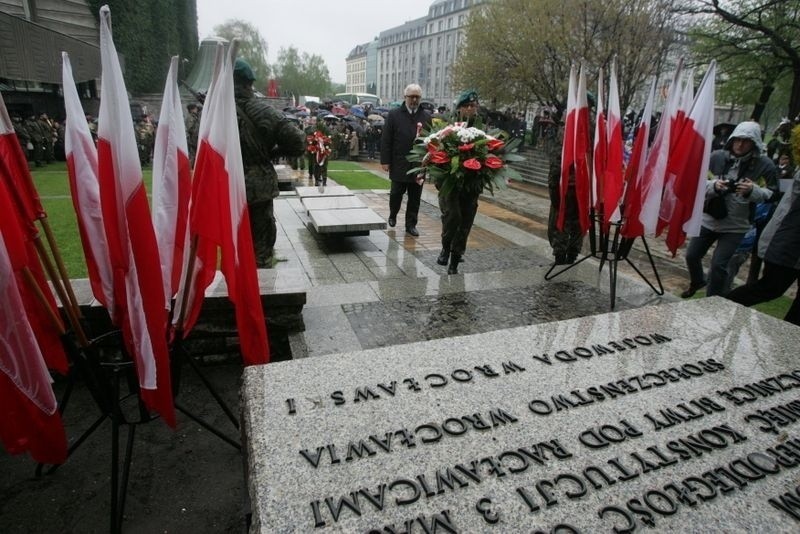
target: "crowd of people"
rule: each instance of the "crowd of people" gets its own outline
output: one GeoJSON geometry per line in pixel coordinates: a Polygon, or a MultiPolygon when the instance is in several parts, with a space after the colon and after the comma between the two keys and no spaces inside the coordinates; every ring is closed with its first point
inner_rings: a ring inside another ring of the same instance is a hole
{"type": "MultiPolygon", "coordinates": [[[[794,159],[800,155],[800,127],[797,120],[784,119],[774,131],[769,142],[764,142],[765,133],[756,121],[745,121],[737,125],[721,124],[715,127],[711,150],[700,234],[690,239],[685,251],[685,259],[690,283],[680,296],[688,299],[704,288],[707,296],[721,296],[743,304],[750,305],[778,298],[797,281],[800,285],[800,172],[795,168],[794,159]],[[745,284],[732,290],[739,268],[749,260],[749,268],[745,284]],[[706,270],[703,259],[714,247],[706,270]]],[[[551,146],[549,180],[551,209],[548,233],[556,264],[573,264],[582,251],[583,233],[579,225],[573,171],[565,196],[560,195],[561,164],[561,141],[551,146]],[[556,219],[561,209],[565,210],[565,221],[561,230],[556,227],[556,219]]],[[[796,298],[784,319],[800,326],[800,306],[796,298]]],[[[633,134],[633,119],[628,127],[633,134]]]]}
{"type": "Polygon", "coordinates": [[[31,165],[38,168],[57,160],[63,161],[65,157],[64,152],[64,126],[63,121],[56,121],[50,118],[47,113],[32,113],[23,119],[22,115],[13,112],[11,116],[13,126],[19,142],[31,165]]]}

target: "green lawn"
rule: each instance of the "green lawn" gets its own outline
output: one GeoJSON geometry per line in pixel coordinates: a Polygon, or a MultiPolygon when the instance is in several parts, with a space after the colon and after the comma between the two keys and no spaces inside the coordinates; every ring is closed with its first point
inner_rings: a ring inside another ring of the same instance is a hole
{"type": "MultiPolygon", "coordinates": [[[[752,306],[753,308],[765,314],[781,319],[783,319],[792,303],[793,299],[785,296],[782,296],[777,299],[752,306]]],[[[705,290],[700,290],[691,298],[693,299],[702,298],[706,296],[705,290]]]]}
{"type": "Polygon", "coordinates": [[[328,176],[338,184],[345,186],[352,190],[390,189],[390,181],[380,177],[364,169],[358,163],[343,161],[335,161],[329,161],[328,168],[328,176]]]}
{"type": "MultiPolygon", "coordinates": [[[[44,208],[47,214],[47,221],[51,227],[68,273],[71,278],[84,278],[88,276],[82,247],[77,226],[77,222],[70,192],[66,167],[66,162],[56,162],[40,168],[32,168],[32,175],[44,208]]],[[[143,170],[144,185],[149,189],[152,179],[152,171],[149,167],[143,170]]]]}

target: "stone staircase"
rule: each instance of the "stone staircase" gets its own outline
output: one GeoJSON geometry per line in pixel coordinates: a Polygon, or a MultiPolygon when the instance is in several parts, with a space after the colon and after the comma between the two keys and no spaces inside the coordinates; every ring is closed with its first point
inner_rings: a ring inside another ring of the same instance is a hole
{"type": "Polygon", "coordinates": [[[547,186],[547,178],[549,170],[549,161],[546,153],[544,149],[537,147],[526,146],[520,148],[518,154],[526,158],[524,161],[509,164],[512,168],[519,172],[524,182],[528,182],[542,186],[547,186]]]}

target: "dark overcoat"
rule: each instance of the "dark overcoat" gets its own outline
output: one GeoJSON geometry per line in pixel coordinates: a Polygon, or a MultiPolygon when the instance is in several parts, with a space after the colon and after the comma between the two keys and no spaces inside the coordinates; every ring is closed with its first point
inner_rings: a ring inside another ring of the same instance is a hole
{"type": "Polygon", "coordinates": [[[431,121],[431,115],[426,111],[420,108],[413,114],[408,112],[407,106],[403,105],[389,112],[384,125],[381,139],[380,164],[388,164],[390,168],[390,180],[400,182],[413,182],[415,177],[406,173],[414,166],[407,158],[417,134],[418,123],[424,129],[429,128],[431,121]]]}

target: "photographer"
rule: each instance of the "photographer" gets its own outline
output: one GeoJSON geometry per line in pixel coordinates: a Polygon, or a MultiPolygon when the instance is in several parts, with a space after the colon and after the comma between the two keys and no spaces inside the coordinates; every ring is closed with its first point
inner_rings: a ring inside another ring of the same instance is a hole
{"type": "Polygon", "coordinates": [[[739,124],[734,130],[723,149],[712,153],[709,164],[709,174],[714,177],[706,183],[706,200],[700,234],[690,240],[686,253],[686,262],[690,276],[690,287],[681,294],[681,298],[688,298],[707,285],[707,296],[724,295],[730,288],[727,283],[727,268],[729,261],[751,224],[756,203],[772,199],[778,191],[775,166],[765,154],[760,127],[756,122],[747,121],[739,124]],[[716,247],[712,256],[707,279],[703,275],[702,259],[716,241],[716,247]]]}

